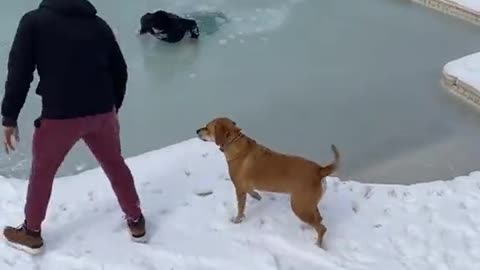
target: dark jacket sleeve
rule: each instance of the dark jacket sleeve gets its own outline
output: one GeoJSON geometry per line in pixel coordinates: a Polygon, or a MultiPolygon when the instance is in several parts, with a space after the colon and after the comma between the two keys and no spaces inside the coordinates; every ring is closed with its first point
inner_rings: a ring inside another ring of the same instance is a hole
{"type": "Polygon", "coordinates": [[[127,65],[123,55],[120,47],[112,31],[111,33],[111,43],[110,64],[110,68],[113,80],[115,93],[115,104],[117,112],[121,108],[126,92],[126,87],[128,78],[127,65]]]}
{"type": "Polygon", "coordinates": [[[21,19],[18,26],[11,49],[9,54],[7,78],[5,84],[5,91],[1,106],[2,120],[3,126],[16,126],[18,117],[23,107],[32,81],[35,68],[33,23],[31,14],[27,13],[21,19]]]}

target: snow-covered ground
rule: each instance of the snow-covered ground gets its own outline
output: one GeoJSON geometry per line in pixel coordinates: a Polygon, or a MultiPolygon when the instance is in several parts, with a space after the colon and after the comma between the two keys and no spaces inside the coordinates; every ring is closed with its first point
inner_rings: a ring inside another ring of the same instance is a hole
{"type": "MultiPolygon", "coordinates": [[[[135,176],[148,222],[150,240],[149,244],[138,244],[130,241],[118,206],[105,176],[99,169],[88,171],[76,176],[56,180],[47,220],[44,225],[45,253],[37,258],[7,247],[4,241],[0,241],[0,270],[46,269],[51,270],[109,270],[193,269],[198,270],[288,269],[357,270],[411,269],[432,270],[480,270],[480,173],[476,172],[447,182],[440,181],[409,186],[361,184],[357,182],[328,178],[328,190],[320,208],[328,231],[325,238],[326,251],[314,246],[315,232],[303,224],[291,213],[288,196],[279,194],[264,194],[261,201],[249,199],[247,203],[247,217],[243,224],[232,224],[229,219],[235,214],[236,206],[233,187],[229,180],[223,155],[214,145],[194,138],[183,142],[129,159],[128,162],[135,176]]],[[[0,224],[18,224],[21,220],[26,184],[24,180],[0,179],[0,224]]]]}
{"type": "Polygon", "coordinates": [[[480,52],[465,56],[456,60],[451,61],[444,66],[444,73],[457,79],[471,86],[476,89],[480,92],[480,52]]]}

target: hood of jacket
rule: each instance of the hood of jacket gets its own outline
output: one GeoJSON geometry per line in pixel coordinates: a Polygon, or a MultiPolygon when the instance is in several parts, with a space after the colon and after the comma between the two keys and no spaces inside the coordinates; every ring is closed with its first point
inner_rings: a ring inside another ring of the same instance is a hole
{"type": "Polygon", "coordinates": [[[84,16],[88,17],[95,16],[97,12],[96,8],[87,0],[43,0],[40,4],[39,8],[47,8],[66,15],[75,16],[84,16]]]}

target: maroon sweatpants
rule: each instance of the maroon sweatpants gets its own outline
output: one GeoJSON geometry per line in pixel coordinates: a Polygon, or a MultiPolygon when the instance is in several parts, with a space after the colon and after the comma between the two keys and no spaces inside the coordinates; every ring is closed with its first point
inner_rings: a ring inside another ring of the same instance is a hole
{"type": "Polygon", "coordinates": [[[25,208],[25,217],[28,228],[32,230],[41,230],[41,225],[45,218],[51,194],[53,182],[58,169],[66,156],[76,142],[83,139],[98,161],[110,181],[121,208],[127,218],[135,219],[141,216],[140,201],[134,183],[133,177],[122,156],[119,132],[119,124],[116,113],[110,113],[64,120],[42,119],[34,133],[32,151],[33,157],[25,208]]]}

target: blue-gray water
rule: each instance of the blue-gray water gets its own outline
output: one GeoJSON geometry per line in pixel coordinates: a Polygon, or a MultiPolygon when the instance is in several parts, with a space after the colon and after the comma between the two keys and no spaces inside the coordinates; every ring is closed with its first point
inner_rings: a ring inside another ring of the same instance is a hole
{"type": "MultiPolygon", "coordinates": [[[[454,98],[440,87],[439,81],[442,67],[446,62],[480,50],[480,28],[404,0],[348,0],[299,1],[169,0],[159,1],[95,0],[99,13],[115,30],[129,66],[130,75],[126,100],[121,114],[123,149],[127,158],[196,136],[195,130],[213,117],[224,115],[234,118],[249,136],[277,150],[305,156],[320,162],[331,161],[330,144],[335,143],[341,151],[343,164],[338,176],[366,182],[409,183],[451,178],[480,168],[480,113],[454,98]],[[203,7],[221,10],[233,20],[211,36],[204,36],[197,45],[187,41],[177,45],[167,45],[149,37],[139,37],[135,34],[140,16],[151,10],[161,8],[187,13],[203,7]]],[[[34,95],[35,81],[20,118],[22,139],[19,151],[10,157],[0,153],[0,175],[26,178],[29,172],[32,123],[40,110],[38,97],[34,95]]],[[[0,81],[4,82],[9,47],[21,14],[37,5],[39,1],[16,0],[0,2],[1,23],[0,30],[0,81]]],[[[71,174],[97,166],[96,160],[80,142],[67,157],[58,175],[71,174]]]]}

